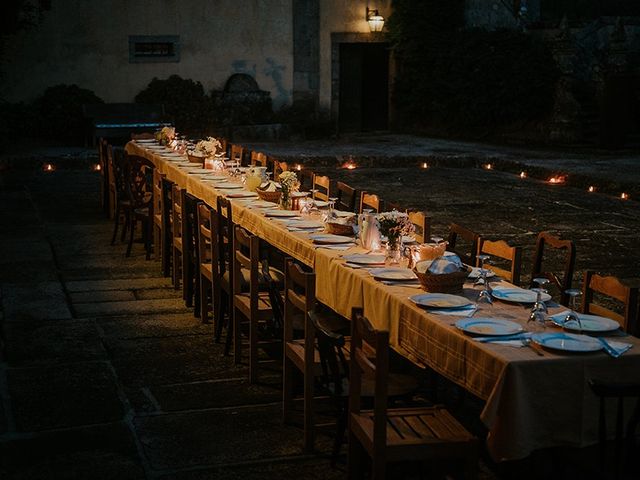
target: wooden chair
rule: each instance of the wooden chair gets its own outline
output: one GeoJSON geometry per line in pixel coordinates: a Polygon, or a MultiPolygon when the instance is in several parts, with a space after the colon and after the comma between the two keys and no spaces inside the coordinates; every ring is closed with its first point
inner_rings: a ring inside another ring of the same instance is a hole
{"type": "Polygon", "coordinates": [[[275,347],[282,342],[282,338],[260,339],[259,330],[261,325],[273,326],[273,312],[269,292],[261,291],[259,278],[260,260],[260,239],[239,226],[235,226],[234,231],[233,256],[232,264],[233,276],[233,328],[234,350],[234,362],[240,365],[242,354],[242,325],[248,322],[249,352],[249,377],[250,383],[255,383],[258,378],[258,364],[268,362],[273,363],[273,360],[258,360],[258,348],[275,347]],[[242,281],[244,270],[249,272],[248,292],[242,281]]]}
{"type": "Polygon", "coordinates": [[[424,408],[388,408],[389,333],[385,331],[376,330],[362,314],[361,310],[355,308],[352,323],[352,333],[350,369],[349,414],[349,453],[348,462],[349,478],[355,478],[362,475],[363,466],[361,460],[363,452],[372,460],[372,479],[385,479],[387,463],[403,461],[425,461],[433,459],[455,459],[465,464],[465,478],[475,478],[477,466],[477,440],[444,408],[439,406],[424,408]],[[365,376],[373,379],[373,410],[363,410],[361,404],[365,376]],[[373,352],[371,360],[369,352],[367,347],[373,352]]]}
{"type": "Polygon", "coordinates": [[[371,209],[375,213],[382,211],[383,203],[381,199],[375,194],[371,194],[367,192],[363,191],[360,197],[360,203],[358,213],[363,213],[363,209],[371,209]]]}
{"type": "Polygon", "coordinates": [[[239,165],[242,165],[244,161],[244,147],[240,145],[236,144],[231,144],[229,158],[231,162],[235,161],[239,162],[239,165]]]}
{"type": "MultiPolygon", "coordinates": [[[[107,164],[108,198],[109,218],[115,220],[114,233],[111,244],[114,245],[117,234],[117,230],[120,219],[116,214],[118,210],[118,202],[125,202],[127,201],[124,189],[125,178],[124,177],[124,150],[120,147],[115,148],[111,145],[107,145],[107,164]]],[[[123,237],[121,241],[125,241],[123,237]]]]}
{"type": "Polygon", "coordinates": [[[568,305],[568,295],[564,292],[571,288],[572,284],[576,255],[574,242],[570,240],[564,240],[548,232],[540,232],[537,238],[531,277],[533,285],[533,279],[542,277],[550,280],[560,291],[560,303],[564,305],[568,305]],[[549,270],[544,267],[544,263],[545,255],[550,249],[555,252],[564,256],[564,265],[561,271],[561,277],[556,273],[560,269],[549,270]]]}
{"type": "Polygon", "coordinates": [[[219,296],[215,298],[214,305],[215,333],[215,338],[216,342],[220,341],[223,326],[225,325],[225,314],[228,318],[226,323],[227,327],[227,336],[225,350],[225,355],[228,355],[231,347],[232,333],[233,291],[233,268],[231,268],[232,251],[234,239],[234,227],[231,201],[220,195],[217,199],[217,216],[218,256],[220,281],[219,296]]]}
{"type": "Polygon", "coordinates": [[[318,191],[313,192],[313,199],[315,200],[328,201],[330,196],[330,180],[328,176],[321,176],[316,174],[313,178],[313,189],[318,191]]]}
{"type": "MultiPolygon", "coordinates": [[[[510,263],[509,268],[505,268],[492,262],[491,270],[504,279],[515,285],[520,285],[522,257],[522,247],[518,246],[511,246],[506,242],[502,240],[494,241],[487,240],[480,238],[478,242],[478,255],[483,254],[487,254],[493,257],[505,260],[510,263]]],[[[477,266],[480,266],[480,262],[477,260],[477,266]]]]}
{"type": "Polygon", "coordinates": [[[408,211],[409,221],[414,225],[415,229],[415,234],[416,242],[421,243],[428,243],[431,238],[431,218],[427,216],[425,212],[417,211],[408,211]]]}
{"type": "Polygon", "coordinates": [[[480,240],[480,236],[476,233],[466,228],[455,223],[451,223],[449,226],[449,232],[447,250],[452,252],[459,256],[464,263],[472,266],[476,264],[476,256],[478,249],[478,244],[480,240]],[[461,247],[458,239],[462,239],[465,245],[461,247]]]}
{"type": "Polygon", "coordinates": [[[319,368],[319,359],[315,344],[316,334],[314,326],[307,313],[313,310],[332,331],[348,331],[350,327],[347,320],[338,315],[316,309],[315,286],[315,272],[305,272],[302,267],[289,258],[285,260],[284,319],[283,403],[283,422],[290,422],[294,401],[294,370],[301,371],[303,378],[303,414],[304,436],[304,452],[313,452],[316,427],[314,420],[314,384],[319,368]]]}
{"type": "Polygon", "coordinates": [[[250,160],[252,166],[256,166],[267,167],[267,157],[265,153],[255,151],[251,151],[251,155],[250,160]]]}
{"type": "Polygon", "coordinates": [[[188,282],[188,256],[190,255],[189,248],[187,221],[186,214],[186,191],[175,184],[172,187],[171,201],[172,205],[172,280],[176,290],[180,289],[182,285],[185,289],[188,282]]]}
{"type": "Polygon", "coordinates": [[[308,191],[313,188],[313,181],[315,177],[315,173],[311,170],[303,167],[300,171],[297,171],[298,180],[300,181],[300,191],[308,191]]]}
{"type": "Polygon", "coordinates": [[[157,168],[153,170],[153,235],[154,255],[155,259],[161,263],[161,271],[165,274],[165,257],[171,258],[167,251],[166,234],[169,226],[167,223],[165,203],[166,196],[165,189],[165,183],[166,175],[162,174],[157,168]]]}
{"type": "MultiPolygon", "coordinates": [[[[637,469],[636,431],[640,422],[640,382],[620,382],[607,379],[588,378],[588,383],[592,391],[599,399],[599,449],[601,478],[607,478],[613,470],[613,479],[620,478],[621,467],[630,471],[637,469]],[[612,399],[617,403],[614,454],[614,459],[611,465],[607,467],[607,436],[606,407],[607,399],[612,399]],[[634,409],[625,426],[624,403],[626,399],[636,399],[634,409]]],[[[623,478],[635,478],[630,475],[623,478]]]]}
{"type": "Polygon", "coordinates": [[[618,278],[611,276],[603,276],[598,274],[593,271],[588,270],[584,272],[583,286],[582,288],[583,294],[581,311],[586,314],[591,314],[603,316],[614,320],[618,322],[623,330],[635,336],[640,336],[640,331],[638,323],[639,309],[639,289],[636,287],[630,287],[622,283],[618,278]],[[617,300],[621,305],[622,314],[617,312],[612,309],[614,306],[612,300],[617,300]],[[595,302],[595,296],[607,297],[606,306],[595,302]]]}
{"type": "Polygon", "coordinates": [[[125,189],[129,203],[128,225],[129,235],[129,239],[125,256],[129,257],[131,253],[136,226],[139,221],[141,224],[142,234],[145,250],[146,259],[149,260],[151,254],[153,231],[153,178],[154,164],[145,158],[133,155],[127,155],[125,163],[125,189]]]}
{"type": "Polygon", "coordinates": [[[203,201],[187,192],[185,196],[185,203],[183,207],[183,216],[186,220],[185,227],[186,229],[183,233],[183,242],[188,240],[188,251],[189,255],[185,255],[187,262],[187,283],[183,288],[183,295],[186,307],[194,307],[194,316],[200,317],[200,294],[198,270],[200,261],[199,256],[197,225],[197,205],[203,201]]]}
{"type": "MultiPolygon", "coordinates": [[[[197,225],[199,253],[199,264],[198,268],[200,292],[200,318],[204,323],[208,323],[208,313],[211,311],[214,323],[222,320],[213,316],[215,300],[220,298],[219,290],[220,284],[218,237],[217,226],[217,213],[202,201],[197,208],[197,225]]],[[[217,329],[214,324],[214,331],[217,329]]]]}
{"type": "Polygon", "coordinates": [[[289,170],[289,166],[288,166],[287,162],[281,162],[276,159],[274,162],[273,173],[274,171],[273,180],[278,182],[278,178],[281,173],[289,170]]]}
{"type": "Polygon", "coordinates": [[[344,183],[339,181],[337,184],[337,194],[336,209],[355,213],[357,205],[357,190],[344,183]]]}

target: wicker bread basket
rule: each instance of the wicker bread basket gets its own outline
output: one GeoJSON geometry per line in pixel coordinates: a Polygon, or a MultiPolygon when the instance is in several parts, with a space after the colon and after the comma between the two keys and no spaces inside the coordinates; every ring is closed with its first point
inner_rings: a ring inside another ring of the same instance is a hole
{"type": "Polygon", "coordinates": [[[275,203],[279,203],[280,201],[281,196],[282,192],[280,191],[265,191],[258,188],[256,192],[261,200],[270,202],[275,203]]]}
{"type": "Polygon", "coordinates": [[[469,267],[467,270],[457,272],[441,274],[433,274],[427,271],[425,272],[419,272],[414,268],[414,272],[419,279],[422,289],[428,292],[437,293],[458,293],[462,292],[464,283],[471,271],[469,267]]]}
{"type": "Polygon", "coordinates": [[[354,236],[354,231],[352,224],[345,224],[332,222],[328,222],[325,224],[327,233],[336,235],[345,236],[354,236]]]}
{"type": "Polygon", "coordinates": [[[201,165],[205,165],[204,164],[205,157],[201,156],[197,156],[187,152],[187,155],[189,162],[193,163],[197,163],[201,165]]]}

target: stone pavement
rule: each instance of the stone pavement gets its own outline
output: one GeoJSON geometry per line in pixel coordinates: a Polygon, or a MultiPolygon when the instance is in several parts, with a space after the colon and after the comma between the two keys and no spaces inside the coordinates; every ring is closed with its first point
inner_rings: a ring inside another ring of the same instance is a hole
{"type": "MultiPolygon", "coordinates": [[[[0,334],[3,346],[0,367],[0,479],[85,478],[344,478],[343,472],[328,467],[329,440],[321,436],[318,456],[301,455],[302,430],[294,426],[282,426],[279,415],[279,373],[268,374],[259,386],[248,386],[245,366],[235,367],[211,338],[211,327],[194,318],[168,280],[159,276],[157,263],[145,261],[141,245],[136,245],[132,258],[124,258],[124,245],[109,246],[111,224],[98,213],[98,175],[87,170],[68,169],[47,173],[29,169],[0,172],[0,334]]],[[[419,170],[396,167],[327,171],[353,185],[380,193],[387,200],[430,210],[434,220],[434,232],[443,234],[449,221],[525,244],[527,259],[535,233],[547,228],[578,241],[578,268],[592,266],[626,277],[637,276],[639,249],[637,240],[640,218],[637,203],[519,178],[505,172],[441,167],[419,170]]],[[[539,478],[549,476],[559,464],[578,478],[592,467],[583,454],[563,449],[507,467],[481,464],[481,478],[539,478]]],[[[457,415],[479,435],[476,401],[458,402],[457,415]]]]}

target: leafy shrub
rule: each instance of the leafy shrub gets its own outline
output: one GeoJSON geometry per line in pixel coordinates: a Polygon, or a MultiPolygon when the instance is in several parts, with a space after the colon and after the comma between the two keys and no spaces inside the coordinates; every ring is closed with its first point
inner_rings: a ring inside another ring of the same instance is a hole
{"type": "Polygon", "coordinates": [[[199,134],[211,125],[211,103],[209,97],[205,95],[204,89],[201,83],[188,79],[184,79],[177,75],[173,75],[164,80],[154,78],[145,89],[138,93],[135,98],[135,103],[156,104],[164,104],[166,114],[172,118],[178,131],[191,135],[199,134]]]}
{"type": "Polygon", "coordinates": [[[79,143],[83,142],[87,133],[87,124],[83,116],[82,105],[89,104],[104,103],[102,99],[96,96],[92,91],[81,88],[75,85],[59,85],[47,88],[43,94],[33,102],[33,108],[40,118],[39,133],[41,137],[55,139],[67,143],[79,143]]]}

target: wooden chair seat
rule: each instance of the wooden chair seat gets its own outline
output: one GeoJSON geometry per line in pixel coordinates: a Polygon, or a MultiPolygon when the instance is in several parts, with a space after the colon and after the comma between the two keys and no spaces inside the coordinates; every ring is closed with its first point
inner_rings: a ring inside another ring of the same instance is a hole
{"type": "MultiPolygon", "coordinates": [[[[415,459],[417,454],[425,458],[446,456],[457,457],[463,456],[471,449],[475,449],[475,438],[461,426],[457,420],[443,407],[436,406],[424,408],[400,408],[388,410],[386,418],[386,457],[388,462],[401,461],[407,459],[415,459]],[[424,449],[425,444],[429,444],[429,449],[424,449]],[[417,449],[412,452],[412,445],[417,449]]],[[[359,438],[361,442],[373,445],[374,441],[374,412],[370,410],[364,410],[357,414],[351,414],[350,418],[351,422],[350,426],[351,432],[359,438]]]]}
{"type": "Polygon", "coordinates": [[[272,310],[268,292],[258,292],[258,311],[251,311],[250,302],[251,301],[249,293],[240,293],[234,295],[234,307],[246,316],[257,317],[258,320],[269,318],[272,314],[272,310]]]}

